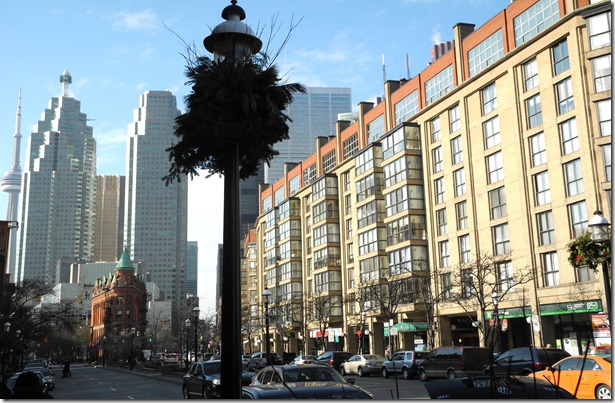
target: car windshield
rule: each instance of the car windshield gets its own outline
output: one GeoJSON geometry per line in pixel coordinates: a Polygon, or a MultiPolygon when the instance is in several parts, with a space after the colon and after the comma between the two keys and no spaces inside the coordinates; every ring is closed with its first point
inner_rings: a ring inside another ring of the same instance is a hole
{"type": "Polygon", "coordinates": [[[321,368],[312,368],[284,369],[284,382],[296,382],[319,381],[347,383],[345,379],[334,370],[324,366],[321,368]]]}
{"type": "Polygon", "coordinates": [[[222,363],[218,362],[217,363],[207,364],[203,365],[203,370],[205,375],[221,374],[221,364],[222,363]]]}

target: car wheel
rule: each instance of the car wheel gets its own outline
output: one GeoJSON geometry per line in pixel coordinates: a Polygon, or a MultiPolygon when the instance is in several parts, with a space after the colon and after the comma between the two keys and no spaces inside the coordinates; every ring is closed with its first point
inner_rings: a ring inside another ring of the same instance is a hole
{"type": "Polygon", "coordinates": [[[449,370],[447,373],[447,377],[448,379],[452,379],[456,378],[456,375],[454,370],[449,370]]]}
{"type": "Polygon", "coordinates": [[[187,387],[184,387],[183,390],[183,395],[184,399],[190,399],[190,395],[187,389],[187,387]]]}
{"type": "Polygon", "coordinates": [[[601,384],[597,387],[595,394],[596,399],[611,399],[611,390],[607,385],[601,384]]]}
{"type": "Polygon", "coordinates": [[[362,367],[359,367],[358,370],[358,375],[361,377],[365,376],[364,372],[362,367]]]}
{"type": "Polygon", "coordinates": [[[426,382],[428,379],[427,372],[426,374],[425,370],[421,369],[420,371],[419,369],[419,379],[424,382],[426,382]]]}
{"type": "Polygon", "coordinates": [[[402,367],[402,375],[403,379],[408,380],[411,378],[410,371],[408,367],[404,367],[403,369],[402,367]]]}
{"type": "Polygon", "coordinates": [[[384,378],[388,378],[389,374],[387,369],[388,368],[384,367],[382,369],[382,377],[384,378]]]}
{"type": "Polygon", "coordinates": [[[347,375],[346,374],[346,372],[343,366],[341,366],[340,369],[340,374],[343,376],[347,375]]]}

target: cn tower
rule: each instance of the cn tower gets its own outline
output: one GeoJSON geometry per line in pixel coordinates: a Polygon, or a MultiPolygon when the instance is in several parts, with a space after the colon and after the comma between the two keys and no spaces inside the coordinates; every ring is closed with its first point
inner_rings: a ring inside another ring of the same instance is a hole
{"type": "MultiPolygon", "coordinates": [[[[19,199],[19,195],[21,190],[22,172],[20,165],[20,149],[22,136],[21,133],[21,86],[19,92],[18,102],[15,127],[13,151],[13,164],[11,170],[3,175],[0,181],[0,189],[9,194],[6,220],[10,222],[9,227],[15,229],[17,226],[19,199]]],[[[6,262],[6,273],[15,274],[16,246],[16,231],[10,231],[8,255],[6,262]]]]}

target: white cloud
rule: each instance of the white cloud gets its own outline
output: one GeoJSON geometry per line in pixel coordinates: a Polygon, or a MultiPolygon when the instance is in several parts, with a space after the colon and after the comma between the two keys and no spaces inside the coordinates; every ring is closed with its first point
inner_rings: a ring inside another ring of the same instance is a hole
{"type": "Polygon", "coordinates": [[[121,30],[153,32],[161,27],[160,19],[150,8],[139,12],[126,12],[128,11],[118,12],[104,17],[104,18],[111,21],[114,29],[121,30]]]}
{"type": "Polygon", "coordinates": [[[442,43],[441,36],[440,25],[437,25],[433,27],[432,31],[431,40],[434,45],[436,45],[442,43]]]}

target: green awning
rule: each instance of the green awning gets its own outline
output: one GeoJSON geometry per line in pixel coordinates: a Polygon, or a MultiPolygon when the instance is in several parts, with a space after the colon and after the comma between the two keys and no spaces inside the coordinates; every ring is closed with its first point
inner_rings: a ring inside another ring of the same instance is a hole
{"type": "Polygon", "coordinates": [[[429,329],[429,325],[427,323],[423,322],[400,322],[394,325],[394,327],[398,329],[399,332],[413,332],[427,330],[429,329]]]}

